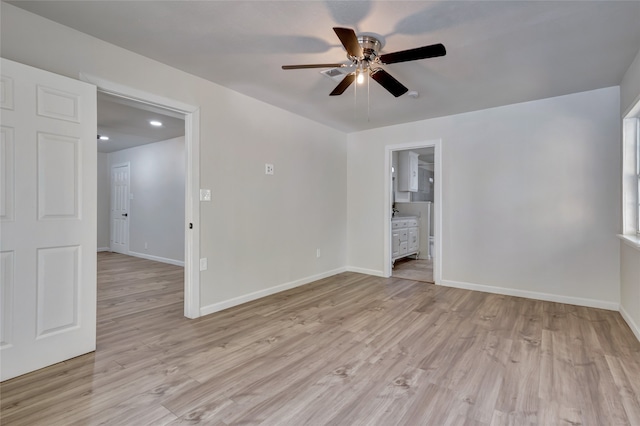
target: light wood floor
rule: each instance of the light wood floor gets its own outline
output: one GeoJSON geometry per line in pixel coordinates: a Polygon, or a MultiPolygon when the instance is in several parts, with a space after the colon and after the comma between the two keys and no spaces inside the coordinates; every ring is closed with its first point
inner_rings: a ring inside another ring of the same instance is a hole
{"type": "Polygon", "coordinates": [[[2,425],[157,425],[172,424],[247,425],[255,424],[280,425],[640,425],[640,345],[618,313],[607,311],[455,289],[401,279],[384,279],[349,272],[195,320],[182,318],[182,268],[108,253],[99,254],[99,318],[97,351],[0,384],[2,425]]]}
{"type": "Polygon", "coordinates": [[[433,261],[424,259],[402,258],[395,261],[392,271],[392,276],[395,278],[401,278],[418,281],[432,283],[434,282],[433,275],[433,261]]]}

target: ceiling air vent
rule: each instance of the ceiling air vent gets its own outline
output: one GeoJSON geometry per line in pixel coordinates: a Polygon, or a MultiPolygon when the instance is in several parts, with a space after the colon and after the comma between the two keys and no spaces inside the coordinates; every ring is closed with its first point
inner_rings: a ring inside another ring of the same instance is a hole
{"type": "Polygon", "coordinates": [[[348,74],[350,69],[349,67],[343,67],[339,68],[333,68],[319,72],[322,74],[332,79],[337,81],[341,81],[344,77],[344,75],[348,74]]]}

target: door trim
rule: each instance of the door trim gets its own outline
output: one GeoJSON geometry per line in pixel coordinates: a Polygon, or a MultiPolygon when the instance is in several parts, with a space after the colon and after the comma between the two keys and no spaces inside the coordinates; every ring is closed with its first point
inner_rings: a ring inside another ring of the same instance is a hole
{"type": "Polygon", "coordinates": [[[442,155],[441,151],[442,143],[441,139],[429,140],[429,141],[387,145],[385,147],[385,156],[384,203],[383,222],[384,236],[384,262],[383,277],[390,277],[392,272],[391,254],[392,250],[391,225],[391,204],[393,187],[392,186],[392,155],[394,151],[401,151],[411,149],[416,149],[434,147],[434,153],[434,250],[433,275],[435,284],[440,284],[442,279],[442,223],[444,219],[442,215],[443,208],[442,193],[442,155]]]}
{"type": "Polygon", "coordinates": [[[200,171],[199,167],[200,159],[200,111],[199,107],[123,85],[92,75],[80,73],[79,79],[92,84],[96,86],[98,91],[170,110],[184,115],[185,121],[186,174],[185,179],[185,249],[184,294],[184,315],[189,318],[198,318],[200,314],[200,274],[199,269],[200,247],[200,208],[199,193],[200,171]],[[194,224],[191,230],[188,224],[194,224]]]}

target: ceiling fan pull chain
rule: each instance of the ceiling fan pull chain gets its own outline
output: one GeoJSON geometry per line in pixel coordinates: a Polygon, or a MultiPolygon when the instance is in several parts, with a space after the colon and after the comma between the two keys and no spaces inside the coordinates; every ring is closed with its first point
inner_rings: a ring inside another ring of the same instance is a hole
{"type": "Polygon", "coordinates": [[[370,122],[370,81],[368,73],[367,72],[365,76],[367,83],[367,122],[370,122]]]}
{"type": "Polygon", "coordinates": [[[357,119],[357,85],[358,87],[357,83],[355,84],[354,85],[354,119],[358,120],[357,119]]]}

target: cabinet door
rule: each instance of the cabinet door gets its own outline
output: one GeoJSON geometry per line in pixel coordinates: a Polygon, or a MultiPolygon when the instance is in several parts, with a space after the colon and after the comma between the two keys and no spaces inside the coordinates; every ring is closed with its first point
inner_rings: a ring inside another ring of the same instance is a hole
{"type": "Polygon", "coordinates": [[[416,153],[410,152],[409,159],[409,168],[410,172],[409,179],[409,192],[417,192],[419,188],[418,160],[418,154],[416,153]]]}
{"type": "Polygon", "coordinates": [[[408,245],[407,241],[403,241],[405,242],[400,242],[400,249],[399,253],[400,255],[404,255],[407,254],[408,250],[408,245]]]}
{"type": "Polygon", "coordinates": [[[418,232],[418,228],[409,228],[408,235],[408,252],[412,252],[417,251],[419,247],[418,232]]]}
{"type": "Polygon", "coordinates": [[[396,229],[392,233],[392,258],[394,258],[400,255],[400,242],[399,233],[396,229]]]}
{"type": "Polygon", "coordinates": [[[400,242],[404,242],[408,241],[408,232],[407,228],[403,228],[403,229],[398,230],[399,234],[399,238],[400,242]]]}
{"type": "Polygon", "coordinates": [[[398,191],[418,192],[418,154],[412,151],[402,151],[399,153],[398,174],[398,191]]]}

